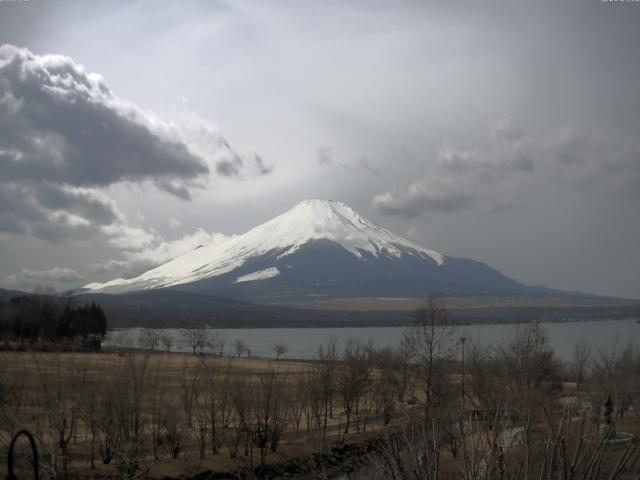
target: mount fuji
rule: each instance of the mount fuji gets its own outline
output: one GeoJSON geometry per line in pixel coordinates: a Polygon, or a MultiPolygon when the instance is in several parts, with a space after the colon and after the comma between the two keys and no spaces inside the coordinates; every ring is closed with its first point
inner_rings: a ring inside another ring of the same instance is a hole
{"type": "Polygon", "coordinates": [[[147,290],[168,289],[261,302],[274,302],[324,298],[377,297],[420,297],[430,294],[453,296],[538,296],[543,289],[520,284],[485,264],[469,259],[449,257],[399,236],[362,217],[351,208],[340,201],[307,200],[267,222],[217,245],[203,246],[131,279],[120,278],[104,283],[90,283],[83,288],[86,293],[123,293],[147,290]]]}

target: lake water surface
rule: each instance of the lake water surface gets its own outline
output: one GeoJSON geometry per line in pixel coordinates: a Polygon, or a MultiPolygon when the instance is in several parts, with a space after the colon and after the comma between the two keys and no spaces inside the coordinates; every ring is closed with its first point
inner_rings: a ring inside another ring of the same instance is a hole
{"type": "MultiPolygon", "coordinates": [[[[403,327],[347,327],[343,328],[277,328],[255,329],[211,329],[225,335],[227,343],[225,354],[232,354],[231,343],[240,338],[249,348],[252,356],[274,357],[272,348],[273,344],[283,344],[288,348],[284,357],[305,359],[313,357],[320,345],[325,345],[332,340],[337,340],[339,349],[348,338],[358,339],[366,342],[371,341],[375,347],[397,346],[407,328],[403,327]]],[[[541,323],[548,335],[550,343],[560,358],[569,359],[575,344],[582,339],[592,344],[594,348],[609,351],[615,348],[619,350],[630,344],[640,344],[640,323],[633,319],[623,320],[541,323]]],[[[518,324],[495,324],[490,325],[469,325],[456,327],[454,333],[456,337],[466,337],[469,342],[498,346],[512,336],[518,324]]],[[[109,332],[105,341],[105,346],[136,346],[141,329],[123,329],[109,332]]],[[[184,345],[180,329],[167,329],[162,332],[173,337],[172,351],[190,351],[189,347],[184,345]]]]}

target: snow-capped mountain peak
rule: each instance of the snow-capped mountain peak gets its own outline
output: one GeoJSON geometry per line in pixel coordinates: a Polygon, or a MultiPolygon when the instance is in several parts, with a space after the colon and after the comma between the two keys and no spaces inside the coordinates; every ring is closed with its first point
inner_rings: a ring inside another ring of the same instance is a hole
{"type": "MultiPolygon", "coordinates": [[[[250,230],[244,234],[232,237],[227,241],[217,245],[203,246],[131,279],[117,279],[103,284],[93,283],[84,287],[88,290],[111,292],[120,292],[174,286],[227,274],[251,261],[271,254],[278,260],[295,253],[304,246],[316,241],[327,241],[335,243],[360,259],[366,256],[400,258],[407,255],[431,260],[440,267],[445,260],[441,254],[418,245],[366,220],[343,202],[331,200],[306,200],[284,213],[250,230]]],[[[241,282],[272,278],[279,274],[275,266],[255,274],[244,274],[235,280],[241,282]]]]}
{"type": "Polygon", "coordinates": [[[377,256],[382,253],[394,256],[400,256],[403,249],[428,255],[439,264],[443,262],[443,256],[433,250],[429,250],[396,235],[363,218],[350,207],[340,201],[311,199],[301,202],[290,210],[255,228],[243,235],[243,240],[255,245],[262,244],[261,251],[268,251],[282,249],[281,257],[294,252],[303,245],[313,240],[329,240],[337,243],[357,257],[361,257],[365,251],[377,256]]]}

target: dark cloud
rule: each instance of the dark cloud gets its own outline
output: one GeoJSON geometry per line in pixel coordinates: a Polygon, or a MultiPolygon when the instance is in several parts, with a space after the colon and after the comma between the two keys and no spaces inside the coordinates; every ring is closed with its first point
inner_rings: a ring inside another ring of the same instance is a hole
{"type": "Polygon", "coordinates": [[[257,154],[253,154],[253,159],[257,168],[259,176],[260,175],[266,175],[272,172],[273,171],[273,167],[267,166],[263,159],[260,155],[257,154]]]}
{"type": "Polygon", "coordinates": [[[222,176],[237,179],[242,179],[246,171],[250,175],[256,175],[261,176],[269,174],[273,171],[273,167],[267,165],[262,157],[256,153],[252,153],[242,156],[228,148],[217,155],[217,159],[215,163],[216,172],[222,176]]]}
{"type": "Polygon", "coordinates": [[[617,198],[623,202],[640,198],[637,192],[637,180],[640,176],[640,144],[636,139],[618,135],[614,132],[603,132],[603,130],[578,130],[572,127],[567,126],[562,128],[549,144],[548,155],[558,168],[554,181],[568,187],[574,192],[605,193],[610,199],[617,198]]]}
{"type": "Polygon", "coordinates": [[[318,162],[320,166],[325,167],[333,165],[334,163],[333,151],[331,147],[327,146],[319,146],[316,151],[316,157],[318,162]]]}
{"type": "Polygon", "coordinates": [[[40,209],[38,204],[34,201],[32,190],[23,186],[0,183],[0,231],[12,233],[26,233],[26,227],[27,223],[46,221],[46,214],[40,209]]]}
{"type": "Polygon", "coordinates": [[[0,165],[2,169],[0,180],[0,233],[27,234],[50,241],[104,239],[129,246],[137,242],[139,249],[157,235],[153,232],[131,226],[106,192],[108,187],[122,183],[151,185],[182,200],[190,200],[193,188],[204,188],[211,164],[219,175],[240,179],[247,163],[262,176],[272,170],[257,153],[244,158],[232,150],[217,128],[204,119],[186,114],[176,120],[166,122],[115,96],[99,75],[87,71],[68,57],[57,55],[36,55],[25,49],[3,44],[0,48],[0,165]]]}
{"type": "Polygon", "coordinates": [[[527,174],[535,170],[535,162],[533,158],[537,153],[535,148],[525,141],[526,133],[524,129],[514,126],[509,122],[490,122],[486,146],[482,149],[466,149],[456,148],[446,145],[439,149],[436,156],[437,160],[427,176],[411,183],[407,189],[396,193],[388,192],[374,196],[373,207],[381,213],[411,218],[430,212],[452,214],[475,207],[486,212],[497,212],[511,209],[516,202],[517,186],[527,174]]]}
{"type": "Polygon", "coordinates": [[[183,183],[176,181],[167,179],[155,183],[161,188],[161,189],[181,199],[186,201],[191,199],[191,195],[188,187],[183,183]]]}
{"type": "Polygon", "coordinates": [[[107,186],[122,182],[151,183],[160,189],[186,200],[196,179],[209,173],[206,162],[191,153],[185,145],[154,129],[159,122],[135,107],[116,98],[98,75],[90,73],[67,57],[52,55],[37,56],[25,49],[5,45],[0,48],[0,163],[2,170],[0,181],[0,233],[27,234],[50,241],[105,239],[128,233],[141,240],[149,236],[128,225],[114,202],[104,191],[107,186]]]}
{"type": "Polygon", "coordinates": [[[96,194],[88,190],[73,190],[61,188],[59,186],[47,183],[43,183],[34,188],[35,199],[43,209],[54,211],[64,211],[78,216],[84,218],[88,218],[92,219],[92,223],[99,225],[107,225],[113,223],[117,220],[117,214],[113,204],[109,203],[107,199],[97,197],[96,194]]]}
{"type": "Polygon", "coordinates": [[[60,242],[71,238],[85,240],[103,235],[102,228],[120,222],[120,215],[115,206],[106,196],[89,189],[81,189],[49,183],[24,182],[20,183],[0,183],[0,233],[29,234],[53,242],[60,242]]]}
{"type": "Polygon", "coordinates": [[[157,186],[183,198],[188,197],[186,189],[165,188],[169,185],[164,179],[188,181],[209,172],[206,163],[192,154],[184,144],[165,138],[152,131],[143,113],[116,98],[98,75],[88,73],[80,66],[67,57],[47,55],[43,56],[34,55],[27,50],[5,45],[0,48],[0,91],[4,93],[0,99],[0,148],[2,152],[3,176],[5,181],[47,181],[79,186],[104,186],[123,181],[154,181],[157,186]]]}
{"type": "Polygon", "coordinates": [[[242,169],[244,165],[244,161],[242,159],[239,155],[233,154],[229,159],[219,160],[216,164],[216,172],[221,175],[225,177],[239,177],[242,169]]]}

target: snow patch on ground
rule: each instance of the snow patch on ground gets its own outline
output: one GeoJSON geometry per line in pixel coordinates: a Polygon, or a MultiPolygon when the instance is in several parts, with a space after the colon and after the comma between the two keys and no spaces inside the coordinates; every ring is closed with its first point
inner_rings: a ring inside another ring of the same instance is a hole
{"type": "Polygon", "coordinates": [[[237,278],[234,283],[238,283],[252,281],[269,279],[280,275],[280,271],[275,267],[271,267],[266,269],[251,273],[251,274],[244,275],[237,278]]]}

